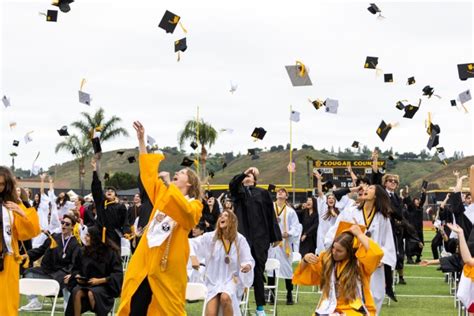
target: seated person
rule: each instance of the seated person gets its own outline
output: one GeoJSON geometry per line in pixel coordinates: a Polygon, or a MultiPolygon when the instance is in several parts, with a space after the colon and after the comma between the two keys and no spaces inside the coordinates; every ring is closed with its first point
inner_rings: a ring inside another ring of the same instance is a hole
{"type": "Polygon", "coordinates": [[[123,279],[123,273],[121,259],[117,248],[110,242],[103,243],[101,239],[101,231],[96,226],[88,227],[88,232],[86,235],[86,246],[81,249],[81,256],[75,262],[68,284],[71,294],[67,307],[65,315],[76,316],[84,312],[89,310],[100,316],[105,316],[112,310],[115,298],[119,297],[123,279]]]}
{"type": "Polygon", "coordinates": [[[190,234],[189,242],[190,248],[190,257],[188,261],[187,270],[188,278],[188,282],[199,283],[204,283],[205,265],[205,258],[201,256],[199,259],[196,255],[196,252],[200,252],[200,249],[198,249],[200,240],[205,231],[206,227],[204,221],[200,221],[192,230],[190,234]]]}
{"type": "MultiPolygon", "coordinates": [[[[49,235],[50,237],[46,239],[40,247],[29,250],[22,258],[29,258],[30,262],[34,262],[42,257],[41,265],[38,267],[34,267],[26,270],[24,274],[25,278],[52,279],[58,281],[63,292],[65,302],[67,302],[69,294],[65,287],[65,281],[69,278],[72,268],[80,253],[80,247],[76,239],[71,233],[76,222],[73,216],[66,214],[61,222],[62,232],[60,233],[49,235]]],[[[37,296],[28,296],[29,303],[19,309],[24,311],[41,310],[43,305],[38,301],[37,296]]]]}

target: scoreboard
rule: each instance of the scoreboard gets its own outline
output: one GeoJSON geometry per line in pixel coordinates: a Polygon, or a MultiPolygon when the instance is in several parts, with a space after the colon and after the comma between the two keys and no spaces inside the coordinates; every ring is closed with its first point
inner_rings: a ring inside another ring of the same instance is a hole
{"type": "MultiPolygon", "coordinates": [[[[313,168],[318,170],[322,175],[323,182],[330,181],[338,187],[345,188],[349,188],[353,186],[351,177],[347,167],[351,166],[354,173],[358,176],[363,176],[367,175],[369,179],[372,172],[372,160],[313,160],[313,168]]],[[[379,170],[385,169],[386,164],[386,160],[378,160],[378,166],[379,170]]],[[[313,186],[317,187],[317,179],[313,176],[313,186]]]]}

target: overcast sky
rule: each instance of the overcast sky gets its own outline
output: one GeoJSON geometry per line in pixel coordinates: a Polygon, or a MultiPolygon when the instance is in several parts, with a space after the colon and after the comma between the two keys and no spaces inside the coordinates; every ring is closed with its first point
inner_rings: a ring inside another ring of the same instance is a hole
{"type": "Polygon", "coordinates": [[[420,152],[429,140],[423,125],[429,111],[434,122],[441,127],[440,142],[450,156],[457,149],[473,155],[473,101],[466,104],[470,112],[450,107],[450,101],[472,86],[473,80],[459,81],[456,64],[473,62],[473,7],[471,2],[377,2],[386,19],[381,21],[367,11],[368,2],[330,1],[266,1],[244,0],[236,1],[76,0],[67,14],[59,12],[58,23],[48,23],[39,13],[53,8],[48,1],[3,0],[1,19],[1,96],[8,95],[13,106],[1,109],[1,164],[11,165],[10,152],[17,151],[17,166],[29,169],[37,152],[42,151],[38,162],[43,168],[73,158],[69,153],[54,154],[54,146],[62,140],[55,130],[77,119],[80,112],[105,108],[106,115],[119,115],[132,137],[116,139],[103,145],[103,151],[137,146],[132,122],[139,119],[160,146],[176,146],[178,133],[186,121],[194,117],[199,105],[202,118],[217,128],[233,128],[234,134],[221,134],[211,152],[244,151],[252,147],[268,147],[289,142],[289,107],[301,113],[301,121],[293,125],[293,143],[298,149],[303,144],[311,144],[317,148],[349,147],[354,140],[371,147],[420,152]],[[424,97],[421,108],[412,120],[402,119],[403,113],[394,107],[398,100],[406,99],[416,105],[425,85],[431,85],[442,99],[424,97]],[[292,87],[284,66],[293,64],[299,59],[309,68],[313,87],[292,87]],[[177,27],[174,34],[168,34],[157,26],[166,9],[180,15],[188,34],[177,27]],[[362,68],[366,56],[379,56],[379,68],[394,75],[394,83],[383,83],[383,76],[376,77],[375,71],[362,68]],[[337,115],[314,110],[308,99],[339,99],[339,110],[337,115]],[[383,143],[374,132],[382,120],[400,123],[383,143]],[[90,107],[79,103],[77,93],[82,78],[86,78],[85,91],[91,93],[93,100],[90,107]],[[187,36],[188,49],[177,63],[172,41],[187,36]],[[254,143],[249,133],[259,125],[269,131],[263,141],[254,143]],[[33,143],[24,144],[23,135],[32,130],[33,143]],[[231,80],[239,85],[234,95],[229,92],[231,80]],[[405,85],[409,76],[415,76],[417,83],[411,86],[405,85]],[[14,138],[21,140],[19,148],[10,146],[14,138]],[[10,131],[10,121],[17,122],[17,127],[10,131]]]}

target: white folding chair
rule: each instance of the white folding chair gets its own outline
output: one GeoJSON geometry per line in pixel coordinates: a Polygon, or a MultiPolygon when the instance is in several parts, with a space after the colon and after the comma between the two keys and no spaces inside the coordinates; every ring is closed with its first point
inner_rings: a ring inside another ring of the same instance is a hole
{"type": "Polygon", "coordinates": [[[279,276],[280,262],[276,259],[270,258],[269,260],[268,258],[265,267],[265,269],[267,273],[267,277],[269,275],[274,275],[275,277],[275,284],[273,285],[266,285],[265,284],[264,289],[269,290],[269,295],[273,295],[274,299],[273,310],[271,310],[275,316],[276,314],[276,310],[279,279],[278,274],[279,276]]]}
{"type": "Polygon", "coordinates": [[[244,288],[244,294],[243,294],[241,302],[240,301],[239,305],[241,312],[241,314],[242,316],[246,316],[248,312],[248,304],[249,298],[250,288],[244,288]]]}
{"type": "Polygon", "coordinates": [[[203,300],[204,302],[202,312],[202,316],[205,316],[207,301],[206,302],[207,292],[208,292],[207,288],[204,284],[200,283],[195,283],[189,282],[187,283],[186,294],[186,300],[189,301],[194,301],[203,300]]]}
{"type": "Polygon", "coordinates": [[[60,289],[60,285],[56,280],[48,279],[39,279],[23,278],[19,280],[19,290],[20,294],[25,295],[55,296],[54,297],[51,313],[51,316],[54,316],[55,309],[58,296],[60,289]]]}
{"type": "Polygon", "coordinates": [[[122,261],[123,271],[127,271],[126,270],[128,267],[129,262],[131,254],[131,250],[130,247],[121,247],[121,253],[122,261]]]}
{"type": "MultiPolygon", "coordinates": [[[[293,263],[297,263],[299,264],[302,259],[302,257],[300,253],[298,252],[293,252],[292,255],[292,261],[293,263]]],[[[299,285],[297,285],[296,288],[294,302],[297,303],[298,301],[299,285]]]]}

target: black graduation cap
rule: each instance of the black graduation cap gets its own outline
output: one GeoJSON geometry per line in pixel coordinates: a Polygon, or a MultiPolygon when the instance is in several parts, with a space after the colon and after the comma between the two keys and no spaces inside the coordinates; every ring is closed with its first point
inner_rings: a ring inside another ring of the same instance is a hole
{"type": "Polygon", "coordinates": [[[69,134],[67,130],[67,126],[63,126],[58,130],[56,131],[58,132],[60,136],[69,136],[69,134]]]}
{"type": "Polygon", "coordinates": [[[187,167],[191,167],[194,163],[194,160],[187,157],[184,157],[182,161],[181,166],[187,167]]]}
{"type": "Polygon", "coordinates": [[[77,154],[77,150],[78,149],[74,148],[71,150],[71,154],[76,155],[77,154]]]}
{"type": "Polygon", "coordinates": [[[353,141],[352,145],[350,145],[354,148],[359,148],[359,142],[357,141],[353,141]]]}
{"type": "Polygon", "coordinates": [[[270,192],[274,192],[276,188],[277,187],[273,184],[269,184],[267,190],[270,192]]]}
{"type": "Polygon", "coordinates": [[[432,132],[432,133],[427,144],[427,148],[430,150],[434,147],[438,145],[439,143],[439,137],[438,133],[432,132]]]}
{"type": "Polygon", "coordinates": [[[104,176],[104,180],[109,180],[110,178],[110,177],[109,173],[105,172],[104,176]]]}
{"type": "Polygon", "coordinates": [[[176,40],[174,43],[174,50],[175,52],[182,51],[180,52],[185,52],[187,48],[186,39],[187,38],[183,38],[179,40],[176,40]]]}
{"type": "Polygon", "coordinates": [[[210,178],[213,178],[215,175],[214,171],[209,171],[209,174],[210,178]]]}
{"type": "Polygon", "coordinates": [[[457,64],[458,72],[460,80],[466,80],[469,78],[473,78],[474,76],[474,63],[470,63],[466,64],[457,64]]]}
{"type": "Polygon", "coordinates": [[[434,133],[439,134],[441,131],[439,125],[431,123],[430,124],[430,125],[428,129],[427,128],[427,133],[430,135],[434,133]]]}
{"type": "Polygon", "coordinates": [[[393,155],[389,155],[388,158],[388,160],[393,161],[394,161],[394,159],[393,155]]]}
{"type": "Polygon", "coordinates": [[[367,56],[366,59],[364,66],[364,68],[371,69],[376,69],[376,67],[378,64],[378,57],[373,57],[367,56]]]}
{"type": "Polygon", "coordinates": [[[74,0],[56,0],[51,4],[54,6],[60,7],[58,8],[62,11],[60,12],[66,13],[70,11],[70,3],[74,2],[74,0]]]}
{"type": "Polygon", "coordinates": [[[409,105],[405,107],[405,113],[403,117],[405,118],[412,119],[418,110],[420,108],[412,105],[409,105]]]}
{"type": "Polygon", "coordinates": [[[384,74],[384,82],[389,83],[389,82],[393,82],[393,74],[384,74]]]}
{"type": "Polygon", "coordinates": [[[115,153],[121,156],[126,152],[122,150],[118,151],[115,153]]]}
{"type": "Polygon", "coordinates": [[[100,139],[97,137],[96,137],[92,139],[92,143],[94,152],[95,154],[103,152],[102,151],[101,145],[100,143],[100,139]]]}
{"type": "Polygon", "coordinates": [[[19,145],[19,141],[18,140],[14,140],[12,144],[13,146],[18,147],[19,145]]]}
{"type": "Polygon", "coordinates": [[[412,85],[416,83],[415,77],[409,77],[407,83],[408,85],[412,85]]]}
{"type": "Polygon", "coordinates": [[[381,11],[375,3],[371,3],[369,7],[367,8],[369,12],[375,15],[375,14],[380,13],[381,13],[381,11]]]}
{"type": "Polygon", "coordinates": [[[251,160],[256,160],[260,158],[260,156],[258,155],[253,155],[251,158],[251,160]]]}
{"type": "Polygon", "coordinates": [[[263,140],[263,139],[267,132],[264,128],[260,127],[256,127],[258,128],[255,128],[251,135],[253,137],[257,139],[263,140]]]}
{"type": "Polygon", "coordinates": [[[454,99],[450,101],[451,106],[457,106],[456,99],[455,101],[454,99]]]}
{"type": "Polygon", "coordinates": [[[196,141],[192,141],[190,145],[193,150],[197,150],[195,149],[199,146],[198,145],[196,141]]]}
{"type": "Polygon", "coordinates": [[[391,129],[391,125],[389,123],[388,126],[384,120],[382,120],[379,126],[376,131],[377,135],[381,138],[382,141],[384,141],[388,134],[391,129]]]}
{"type": "Polygon", "coordinates": [[[128,162],[131,164],[135,162],[136,162],[136,160],[135,156],[131,156],[127,157],[128,162]]]}
{"type": "Polygon", "coordinates": [[[256,149],[254,148],[252,149],[248,149],[248,155],[252,156],[256,155],[256,149]]]}
{"type": "Polygon", "coordinates": [[[400,110],[404,110],[405,108],[405,104],[404,106],[403,101],[398,101],[396,104],[396,108],[400,110]]]}
{"type": "Polygon", "coordinates": [[[180,17],[171,12],[167,10],[159,24],[159,27],[163,29],[168,33],[173,33],[180,19],[180,17]]]}
{"type": "Polygon", "coordinates": [[[46,19],[47,22],[57,22],[58,12],[57,10],[47,10],[46,19]]]}
{"type": "Polygon", "coordinates": [[[329,190],[333,188],[333,184],[331,180],[326,181],[324,184],[323,182],[322,188],[323,192],[327,192],[329,190]]]}
{"type": "Polygon", "coordinates": [[[428,85],[426,86],[422,89],[423,95],[428,96],[429,99],[433,94],[434,92],[434,88],[433,88],[428,85]]]}

